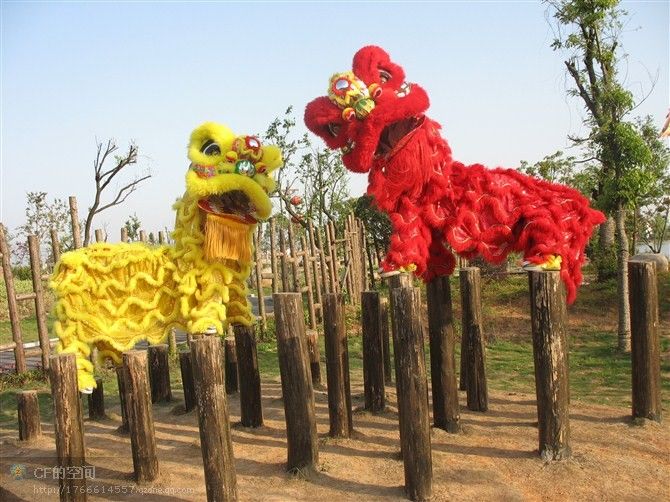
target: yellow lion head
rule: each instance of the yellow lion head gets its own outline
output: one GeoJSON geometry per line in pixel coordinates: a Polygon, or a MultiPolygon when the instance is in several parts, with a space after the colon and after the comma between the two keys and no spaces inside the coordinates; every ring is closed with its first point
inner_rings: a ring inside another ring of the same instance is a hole
{"type": "Polygon", "coordinates": [[[266,219],[270,216],[272,207],[269,195],[276,187],[271,173],[281,166],[283,161],[280,150],[275,146],[263,146],[258,138],[251,136],[237,136],[225,126],[207,121],[192,132],[188,149],[188,156],[191,162],[186,178],[187,193],[191,196],[197,197],[199,208],[206,213],[235,218],[251,223],[266,219]]]}
{"type": "Polygon", "coordinates": [[[186,198],[198,206],[204,239],[203,245],[205,257],[210,260],[228,260],[248,262],[251,256],[251,230],[258,221],[267,219],[271,215],[272,207],[269,195],[275,188],[275,182],[271,174],[283,164],[280,150],[274,146],[263,146],[256,136],[237,136],[225,126],[207,121],[192,132],[188,149],[188,156],[191,162],[186,177],[186,198]]]}

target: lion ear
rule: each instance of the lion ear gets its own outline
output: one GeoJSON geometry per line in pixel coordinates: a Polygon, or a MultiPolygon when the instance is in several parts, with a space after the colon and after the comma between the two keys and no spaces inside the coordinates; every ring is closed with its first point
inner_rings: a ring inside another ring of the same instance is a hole
{"type": "Polygon", "coordinates": [[[268,145],[262,147],[263,153],[261,160],[267,167],[267,172],[269,173],[281,167],[283,164],[282,154],[280,149],[274,145],[268,145]]]}

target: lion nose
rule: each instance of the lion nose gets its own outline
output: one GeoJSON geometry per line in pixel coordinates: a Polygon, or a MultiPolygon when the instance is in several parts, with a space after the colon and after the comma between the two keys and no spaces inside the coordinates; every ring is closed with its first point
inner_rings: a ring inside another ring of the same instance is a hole
{"type": "Polygon", "coordinates": [[[375,101],[370,98],[361,98],[356,101],[353,106],[355,115],[358,119],[362,119],[366,118],[375,107],[375,101]]]}

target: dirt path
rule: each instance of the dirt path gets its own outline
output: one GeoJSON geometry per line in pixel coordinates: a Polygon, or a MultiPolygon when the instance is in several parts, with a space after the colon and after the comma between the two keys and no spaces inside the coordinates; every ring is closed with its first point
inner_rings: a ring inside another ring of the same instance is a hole
{"type": "MultiPolygon", "coordinates": [[[[545,465],[538,457],[535,396],[493,392],[490,401],[490,411],[484,414],[462,410],[463,434],[453,435],[437,429],[432,430],[434,500],[667,500],[670,495],[670,426],[651,423],[641,427],[629,425],[627,409],[572,403],[571,417],[573,460],[545,465]]],[[[293,478],[284,471],[286,456],[285,429],[279,381],[263,381],[265,426],[257,430],[234,427],[233,438],[240,500],[276,501],[295,500],[403,500],[403,466],[399,458],[397,412],[393,404],[385,414],[376,416],[363,412],[354,412],[356,433],[351,440],[334,440],[327,437],[328,425],[327,395],[323,389],[316,391],[318,430],[320,437],[320,472],[307,480],[293,478]]],[[[89,500],[149,500],[154,501],[205,500],[205,491],[196,415],[176,413],[177,401],[172,405],[155,406],[154,411],[161,475],[156,482],[139,488],[132,480],[132,463],[129,438],[115,433],[120,421],[113,408],[111,418],[102,422],[85,421],[87,460],[95,466],[96,480],[89,482],[90,489],[99,491],[89,496],[89,500]]],[[[43,423],[45,437],[27,447],[18,443],[15,430],[1,429],[0,500],[57,500],[55,480],[31,479],[35,468],[55,465],[55,450],[52,424],[43,423]],[[27,472],[26,479],[16,480],[9,474],[12,464],[24,464],[27,472]]],[[[233,423],[239,420],[239,397],[231,396],[229,403],[233,423]]],[[[362,384],[354,382],[354,407],[362,405],[362,384]]],[[[390,402],[395,403],[395,388],[387,387],[390,402]]]]}

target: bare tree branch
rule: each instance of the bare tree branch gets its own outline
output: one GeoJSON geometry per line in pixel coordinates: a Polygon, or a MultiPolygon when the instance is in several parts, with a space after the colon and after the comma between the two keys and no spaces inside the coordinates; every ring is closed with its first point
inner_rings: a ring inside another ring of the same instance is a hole
{"type": "Polygon", "coordinates": [[[138,146],[131,143],[126,154],[115,158],[115,163],[108,169],[104,169],[105,163],[109,161],[110,156],[119,149],[114,140],[110,139],[105,143],[98,141],[95,159],[93,163],[95,187],[94,201],[89,210],[85,223],[85,229],[84,246],[90,242],[92,224],[94,216],[109,208],[123,203],[136,189],[141,182],[151,177],[150,174],[135,178],[118,189],[111,202],[102,204],[102,195],[116,177],[137,163],[138,146]]]}

